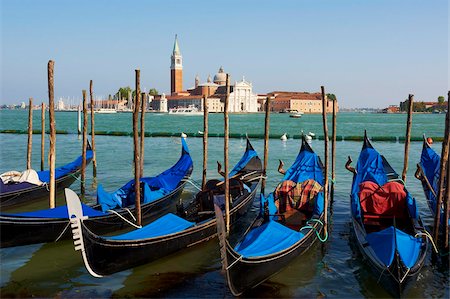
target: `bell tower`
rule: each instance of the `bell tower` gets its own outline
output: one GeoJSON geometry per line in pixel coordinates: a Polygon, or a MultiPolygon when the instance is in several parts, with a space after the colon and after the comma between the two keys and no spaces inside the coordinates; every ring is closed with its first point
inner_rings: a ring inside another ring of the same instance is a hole
{"type": "Polygon", "coordinates": [[[179,47],[177,37],[177,35],[175,35],[175,40],[173,50],[171,57],[171,93],[172,95],[183,90],[182,61],[182,56],[179,47]]]}

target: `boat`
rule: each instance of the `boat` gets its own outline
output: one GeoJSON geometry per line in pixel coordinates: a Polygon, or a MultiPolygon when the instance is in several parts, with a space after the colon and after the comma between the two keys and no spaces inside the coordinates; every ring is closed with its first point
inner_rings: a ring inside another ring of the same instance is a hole
{"type": "Polygon", "coordinates": [[[415,200],[406,189],[404,183],[385,158],[374,149],[365,132],[363,146],[355,169],[349,169],[354,173],[350,198],[353,230],[358,248],[374,273],[378,283],[394,296],[399,297],[405,290],[417,277],[426,257],[428,243],[415,200]]]}
{"type": "MultiPolygon", "coordinates": [[[[49,197],[50,170],[39,171],[31,170],[27,170],[22,173],[14,171],[5,173],[1,175],[2,179],[0,179],[0,208],[5,208],[27,203],[49,197]]],[[[61,191],[70,186],[79,176],[81,172],[82,160],[82,156],[79,156],[78,158],[71,162],[55,169],[55,181],[56,191],[61,190],[61,191]]],[[[88,141],[86,152],[86,165],[88,165],[92,159],[93,153],[90,145],[88,141]]]]}
{"type": "Polygon", "coordinates": [[[221,209],[216,208],[216,217],[221,220],[217,223],[221,253],[222,269],[225,274],[228,286],[234,296],[239,296],[249,289],[257,286],[265,281],[291,263],[292,260],[309,250],[317,240],[326,241],[326,237],[321,238],[324,231],[323,221],[324,215],[324,168],[320,159],[303,137],[300,151],[294,163],[286,172],[282,181],[275,190],[266,197],[261,196],[261,210],[259,215],[236,246],[232,246],[226,235],[221,209]],[[299,196],[304,189],[304,196],[299,196]]]}
{"type": "MultiPolygon", "coordinates": [[[[143,227],[124,234],[109,236],[101,236],[94,233],[88,226],[89,217],[81,210],[80,201],[73,191],[66,189],[66,199],[68,206],[74,241],[75,249],[81,251],[84,263],[89,273],[96,277],[108,275],[147,263],[213,238],[217,233],[213,201],[218,201],[224,204],[224,187],[223,180],[209,180],[204,189],[197,193],[194,199],[185,206],[181,204],[177,206],[177,214],[169,213],[143,227]]],[[[252,203],[261,180],[262,170],[261,161],[252,147],[249,141],[247,141],[247,148],[241,159],[230,173],[230,194],[232,201],[230,212],[231,223],[235,222],[240,216],[244,215],[252,203]]]]}
{"type": "Polygon", "coordinates": [[[289,113],[289,117],[294,118],[301,118],[304,113],[304,112],[293,109],[290,109],[286,111],[289,113]]]}
{"type": "MultiPolygon", "coordinates": [[[[8,247],[55,241],[62,239],[70,239],[71,235],[69,225],[67,206],[63,205],[52,209],[12,214],[0,213],[0,247],[8,247]]],[[[141,196],[141,212],[143,224],[153,220],[162,214],[175,209],[176,203],[181,194],[183,189],[193,170],[193,163],[186,143],[182,139],[182,150],[180,158],[172,167],[154,177],[144,177],[140,179],[142,191],[141,196]]],[[[91,206],[83,204],[83,212],[90,217],[84,223],[89,229],[98,233],[106,233],[135,226],[135,213],[134,180],[130,180],[127,184],[112,193],[106,192],[100,184],[97,190],[97,204],[91,206]]]]}
{"type": "Polygon", "coordinates": [[[114,108],[101,108],[94,110],[94,113],[103,114],[112,114],[117,113],[117,110],[114,108]]]}
{"type": "MultiPolygon", "coordinates": [[[[415,175],[421,182],[424,191],[428,206],[434,218],[436,214],[437,198],[439,187],[440,170],[440,166],[441,160],[439,155],[432,149],[430,145],[424,136],[423,144],[420,161],[418,165],[418,170],[415,175]]],[[[443,203],[440,208],[440,230],[443,235],[445,226],[444,220],[445,222],[444,208],[443,203]]],[[[450,225],[450,219],[449,222],[450,225]]]]}
{"type": "Polygon", "coordinates": [[[198,109],[195,105],[190,105],[187,107],[181,107],[173,108],[169,110],[169,114],[184,115],[203,115],[203,112],[198,109]]]}

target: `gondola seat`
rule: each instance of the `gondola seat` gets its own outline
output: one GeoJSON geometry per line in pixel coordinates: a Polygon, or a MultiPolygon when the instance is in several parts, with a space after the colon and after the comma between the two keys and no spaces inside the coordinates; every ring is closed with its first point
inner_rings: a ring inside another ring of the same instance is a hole
{"type": "Polygon", "coordinates": [[[381,186],[371,181],[366,181],[360,184],[360,189],[359,196],[364,224],[366,228],[371,227],[376,230],[381,230],[393,225],[400,226],[409,218],[406,202],[407,195],[403,185],[397,182],[389,182],[381,186]]]}

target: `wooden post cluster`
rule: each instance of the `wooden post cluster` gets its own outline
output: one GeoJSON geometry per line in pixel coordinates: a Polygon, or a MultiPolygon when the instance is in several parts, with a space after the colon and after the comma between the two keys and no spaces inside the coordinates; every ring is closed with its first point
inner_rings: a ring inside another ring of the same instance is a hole
{"type": "MultiPolygon", "coordinates": [[[[450,138],[449,129],[450,123],[449,114],[449,110],[447,109],[446,117],[445,122],[445,128],[444,139],[442,144],[442,148],[440,166],[440,175],[436,206],[436,210],[434,222],[434,232],[433,237],[436,243],[438,243],[439,231],[439,227],[441,222],[440,215],[440,208],[443,202],[444,194],[445,193],[447,194],[447,198],[444,202],[444,221],[446,218],[447,222],[445,224],[445,234],[443,242],[444,248],[448,248],[448,199],[448,189],[450,189],[449,184],[450,177],[447,177],[447,184],[445,187],[445,177],[447,172],[446,168],[448,167],[449,146],[450,138]]],[[[450,101],[450,91],[448,95],[450,101]]],[[[450,108],[449,102],[447,107],[450,108]]]]}
{"type": "Polygon", "coordinates": [[[81,177],[81,195],[84,199],[85,195],[85,191],[86,171],[86,159],[87,137],[87,107],[86,90],[82,90],[83,108],[83,117],[82,138],[82,156],[81,177]]]}
{"type": "Polygon", "coordinates": [[[268,161],[269,145],[269,138],[270,118],[270,97],[266,97],[265,110],[265,122],[264,143],[264,154],[263,175],[264,177],[262,181],[261,190],[261,194],[263,194],[264,195],[266,183],[266,174],[268,161]]]}
{"type": "Polygon", "coordinates": [[[97,175],[97,164],[96,157],[95,136],[95,124],[94,111],[95,103],[94,105],[93,88],[93,82],[94,81],[90,80],[90,102],[91,110],[90,108],[91,118],[91,139],[93,155],[92,161],[93,165],[93,173],[94,181],[97,175]]]}
{"type": "Polygon", "coordinates": [[[203,161],[202,182],[202,190],[205,190],[206,184],[207,167],[208,153],[208,108],[206,96],[203,96],[203,124],[204,122],[203,131],[203,161]]]}
{"type": "Polygon", "coordinates": [[[56,150],[56,128],[55,123],[54,100],[54,61],[50,60],[48,63],[48,84],[49,106],[49,111],[50,133],[50,138],[49,161],[49,170],[50,174],[49,191],[49,207],[54,209],[55,205],[55,194],[56,190],[55,179],[55,172],[56,150]]]}
{"type": "Polygon", "coordinates": [[[140,177],[143,177],[144,169],[144,161],[145,137],[145,120],[146,100],[146,95],[145,93],[141,93],[141,108],[140,129],[140,177]]]}
{"type": "Polygon", "coordinates": [[[410,142],[411,128],[412,119],[413,107],[413,99],[414,97],[411,93],[408,98],[408,110],[407,123],[405,144],[404,155],[404,165],[402,175],[402,179],[405,183],[406,179],[407,171],[408,167],[409,149],[410,142]]]}
{"type": "Polygon", "coordinates": [[[322,100],[322,115],[323,119],[324,141],[324,145],[325,149],[324,150],[325,170],[324,177],[325,175],[324,192],[324,227],[325,231],[327,230],[328,218],[328,138],[327,115],[327,99],[324,86],[321,86],[322,100]]]}
{"type": "Polygon", "coordinates": [[[228,178],[229,172],[228,158],[229,126],[228,110],[230,90],[229,73],[226,76],[226,96],[224,106],[224,165],[225,171],[224,178],[225,186],[224,184],[225,192],[225,199],[226,221],[226,231],[228,235],[230,231],[230,210],[229,187],[229,176],[228,178]]]}
{"type": "Polygon", "coordinates": [[[44,169],[44,163],[45,145],[45,104],[46,103],[42,102],[41,107],[42,108],[41,111],[41,161],[40,166],[42,172],[44,169]]]}
{"type": "Polygon", "coordinates": [[[29,100],[29,105],[28,124],[28,132],[27,151],[27,169],[32,169],[31,165],[32,153],[32,144],[33,124],[33,110],[32,112],[33,106],[33,98],[30,97],[29,100]]]}
{"type": "Polygon", "coordinates": [[[138,128],[138,118],[140,106],[140,70],[135,70],[135,93],[136,93],[134,106],[133,117],[133,131],[134,153],[134,159],[135,181],[135,199],[136,215],[136,219],[137,225],[141,226],[141,222],[140,195],[140,167],[141,169],[140,160],[139,133],[138,128]]]}

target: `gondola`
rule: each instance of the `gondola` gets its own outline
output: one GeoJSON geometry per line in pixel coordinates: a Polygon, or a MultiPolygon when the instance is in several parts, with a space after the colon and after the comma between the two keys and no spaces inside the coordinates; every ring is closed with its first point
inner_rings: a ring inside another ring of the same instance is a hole
{"type": "MultiPolygon", "coordinates": [[[[12,182],[5,184],[1,178],[0,181],[0,207],[5,208],[38,200],[49,197],[49,189],[48,185],[50,181],[50,175],[49,170],[41,171],[37,171],[31,170],[35,180],[33,181],[29,180],[18,183],[12,182]]],[[[79,156],[77,159],[67,164],[55,169],[55,178],[56,190],[63,190],[68,187],[77,179],[81,172],[82,156],[79,156]]],[[[93,153],[90,145],[88,142],[86,153],[86,163],[87,165],[92,161],[93,153]]]]}
{"type": "MultiPolygon", "coordinates": [[[[430,146],[425,137],[424,136],[423,144],[420,161],[415,176],[421,181],[422,185],[427,201],[428,206],[434,218],[436,214],[437,198],[439,187],[440,169],[440,165],[441,161],[440,157],[430,146]]],[[[442,204],[439,210],[440,210],[440,232],[444,234],[445,222],[444,207],[442,204]]]]}
{"type": "MultiPolygon", "coordinates": [[[[409,284],[417,278],[418,274],[424,263],[428,245],[428,240],[424,235],[423,224],[418,212],[416,201],[406,189],[403,181],[383,156],[374,149],[365,133],[363,146],[355,169],[349,168],[354,173],[350,198],[351,205],[352,225],[357,245],[363,256],[367,260],[379,283],[383,287],[394,296],[399,298],[409,284]]],[[[349,157],[348,165],[352,162],[349,157]]]]}
{"type": "MultiPolygon", "coordinates": [[[[71,237],[70,226],[68,218],[67,206],[63,205],[56,208],[22,213],[10,214],[0,213],[0,247],[7,247],[55,241],[62,238],[67,239],[71,237]]],[[[144,224],[171,210],[175,210],[175,206],[193,169],[193,163],[186,143],[182,138],[182,149],[180,158],[173,166],[155,177],[147,177],[141,178],[141,213],[144,224]]],[[[134,179],[112,193],[108,193],[99,185],[97,192],[97,204],[92,206],[83,205],[83,211],[90,219],[84,222],[88,228],[97,233],[106,233],[135,226],[135,215],[134,179]]]]}
{"type": "MultiPolygon", "coordinates": [[[[66,199],[68,204],[74,241],[75,249],[81,251],[84,263],[90,274],[97,277],[107,275],[144,264],[213,238],[217,233],[213,201],[224,202],[223,180],[209,180],[204,189],[196,194],[195,198],[186,205],[178,205],[176,214],[169,213],[141,228],[127,233],[113,236],[100,236],[91,231],[87,224],[89,220],[81,210],[80,202],[73,191],[66,189],[66,199]]],[[[232,200],[232,206],[230,211],[232,223],[246,212],[252,203],[261,180],[262,170],[261,161],[247,139],[247,147],[243,156],[230,174],[230,196],[232,200]]]]}
{"type": "Polygon", "coordinates": [[[319,239],[325,241],[326,237],[322,238],[324,211],[324,170],[321,160],[308,144],[303,136],[300,151],[294,163],[286,172],[282,181],[275,190],[267,198],[261,197],[261,209],[260,214],[235,247],[231,246],[226,233],[221,209],[216,208],[217,218],[222,220],[217,222],[217,226],[221,250],[222,268],[225,274],[227,283],[233,295],[238,296],[247,290],[255,287],[265,281],[285,267],[295,258],[304,253],[319,239]]]}

